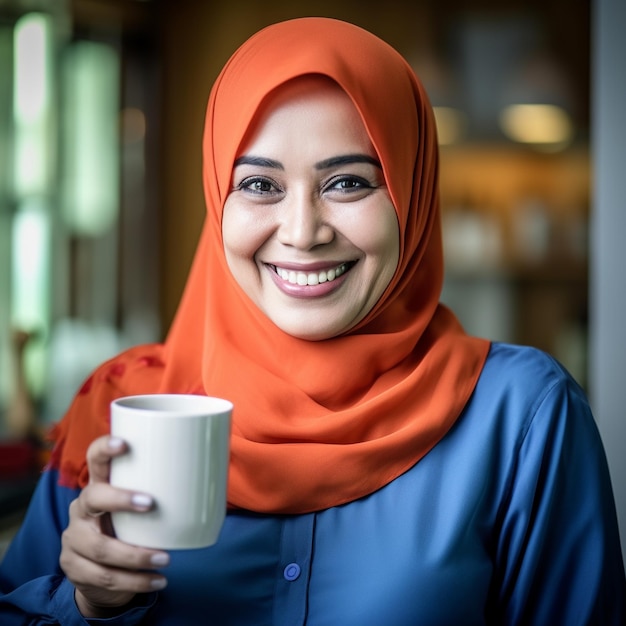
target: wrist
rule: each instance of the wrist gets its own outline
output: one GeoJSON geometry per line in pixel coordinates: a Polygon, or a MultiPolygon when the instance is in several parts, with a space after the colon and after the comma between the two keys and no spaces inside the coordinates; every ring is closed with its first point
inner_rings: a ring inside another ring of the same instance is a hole
{"type": "Polygon", "coordinates": [[[86,618],[107,619],[118,616],[125,612],[127,606],[134,598],[134,594],[129,594],[124,598],[120,598],[121,603],[113,605],[105,605],[97,604],[91,601],[79,590],[75,588],[74,599],[75,603],[82,616],[86,618]]]}

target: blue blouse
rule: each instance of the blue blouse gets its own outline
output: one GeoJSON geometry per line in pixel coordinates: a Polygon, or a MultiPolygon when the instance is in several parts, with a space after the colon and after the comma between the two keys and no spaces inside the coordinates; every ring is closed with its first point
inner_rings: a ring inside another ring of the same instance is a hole
{"type": "Polygon", "coordinates": [[[58,486],[55,471],[44,472],[23,524],[0,566],[0,625],[25,624],[122,624],[249,626],[382,626],[515,624],[536,626],[581,625],[624,626],[626,587],[612,491],[601,441],[583,391],[552,358],[534,349],[494,343],[473,396],[451,431],[429,454],[403,475],[370,496],[344,505],[305,515],[262,515],[244,511],[229,512],[217,544],[207,549],[171,552],[171,563],[164,571],[170,584],[161,592],[139,597],[121,616],[107,620],[84,620],[75,607],[72,586],[59,568],[60,534],[68,522],[68,505],[78,492],[58,486]]]}

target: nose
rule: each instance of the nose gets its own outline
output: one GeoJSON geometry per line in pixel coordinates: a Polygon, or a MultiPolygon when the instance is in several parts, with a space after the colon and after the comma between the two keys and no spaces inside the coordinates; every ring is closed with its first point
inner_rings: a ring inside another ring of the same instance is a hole
{"type": "Polygon", "coordinates": [[[278,239],[282,244],[304,250],[309,250],[316,246],[330,243],[335,235],[333,227],[327,221],[328,216],[322,200],[304,190],[294,191],[286,198],[281,207],[280,223],[277,233],[278,239]]]}

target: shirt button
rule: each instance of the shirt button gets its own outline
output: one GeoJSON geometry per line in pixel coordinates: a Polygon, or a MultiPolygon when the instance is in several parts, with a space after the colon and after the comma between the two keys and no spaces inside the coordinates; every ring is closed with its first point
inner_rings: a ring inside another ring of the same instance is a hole
{"type": "Polygon", "coordinates": [[[300,566],[296,563],[290,563],[285,567],[283,572],[284,578],[288,581],[295,581],[299,576],[301,572],[300,566]]]}

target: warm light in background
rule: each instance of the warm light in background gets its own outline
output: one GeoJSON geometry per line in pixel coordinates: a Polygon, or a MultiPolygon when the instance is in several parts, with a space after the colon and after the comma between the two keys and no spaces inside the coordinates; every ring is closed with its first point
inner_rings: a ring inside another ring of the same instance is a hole
{"type": "Polygon", "coordinates": [[[438,139],[439,145],[451,145],[457,143],[462,140],[467,126],[467,116],[461,111],[452,107],[436,106],[433,109],[437,127],[438,139]]]}
{"type": "Polygon", "coordinates": [[[570,117],[564,109],[555,105],[541,104],[518,104],[505,107],[500,116],[500,124],[503,131],[510,139],[521,143],[541,145],[546,147],[563,148],[569,144],[573,135],[573,125],[570,117]]]}

